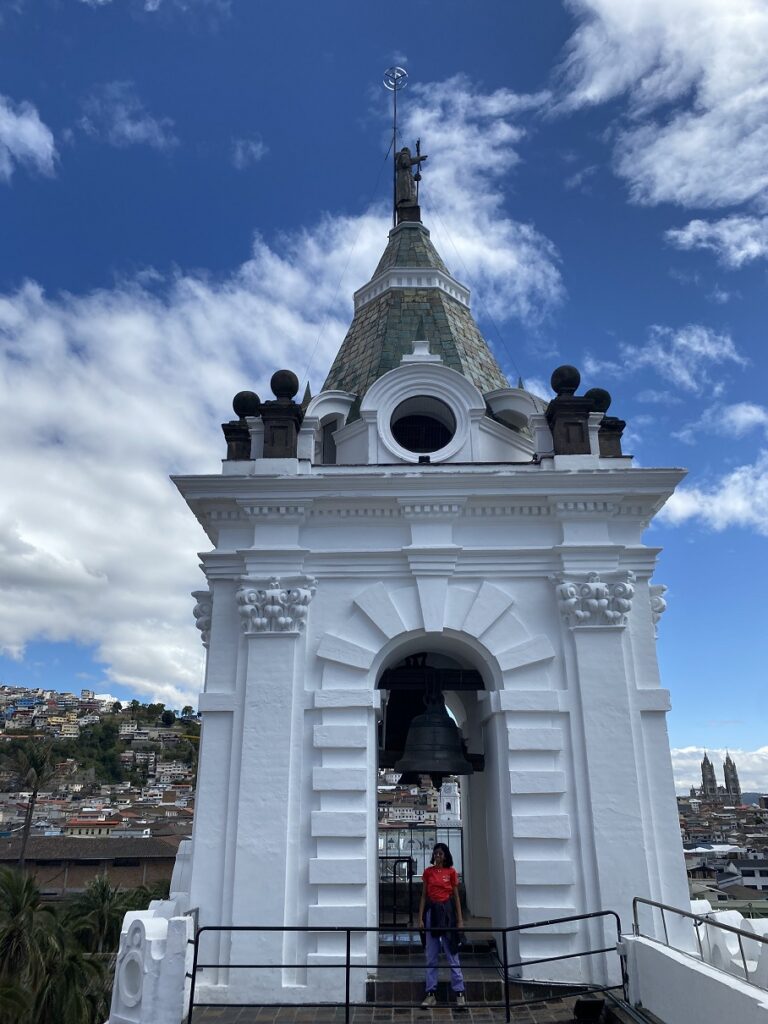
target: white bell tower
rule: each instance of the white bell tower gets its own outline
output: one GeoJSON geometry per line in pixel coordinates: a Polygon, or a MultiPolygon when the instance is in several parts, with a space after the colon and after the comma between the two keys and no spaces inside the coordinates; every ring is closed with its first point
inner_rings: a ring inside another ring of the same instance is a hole
{"type": "MultiPolygon", "coordinates": [[[[286,370],[273,376],[274,400],[237,395],[221,474],[176,478],[176,485],[211,540],[201,560],[207,586],[195,593],[195,615],[208,651],[205,685],[199,704],[203,722],[193,840],[179,857],[172,901],[127,923],[118,960],[112,1021],[163,1021],[132,964],[147,962],[156,973],[187,947],[183,911],[195,907],[200,926],[225,929],[204,935],[196,1000],[221,1003],[338,1001],[346,936],[328,929],[378,925],[377,769],[394,765],[423,689],[419,674],[433,674],[476,767],[461,783],[465,885],[470,912],[498,927],[614,909],[628,929],[635,894],[684,907],[688,898],[665,721],[670,696],[659,684],[654,631],[664,603],[653,577],[658,550],[643,543],[644,530],[684,475],[677,469],[637,467],[621,451],[622,420],[606,415],[611,396],[597,387],[578,397],[579,373],[566,365],[552,375],[554,398],[547,404],[521,388],[510,388],[471,316],[468,290],[452,277],[418,219],[394,227],[374,277],[355,294],[355,317],[321,392],[304,407],[295,403],[299,380],[286,370]],[[241,963],[272,965],[254,971],[234,968],[241,963]]],[[[577,921],[516,934],[509,947],[524,976],[542,980],[607,980],[607,961],[573,955],[596,941],[612,944],[600,923],[577,921]]],[[[351,938],[352,998],[363,999],[367,965],[376,962],[376,932],[359,931],[351,938]]],[[[445,783],[440,817],[457,813],[455,783],[445,783]]]]}

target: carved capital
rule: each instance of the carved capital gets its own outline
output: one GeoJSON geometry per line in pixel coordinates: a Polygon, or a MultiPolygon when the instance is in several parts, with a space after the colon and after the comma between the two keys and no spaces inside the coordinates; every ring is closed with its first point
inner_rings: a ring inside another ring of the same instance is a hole
{"type": "Polygon", "coordinates": [[[208,649],[211,624],[212,608],[212,602],[213,596],[210,590],[192,591],[192,595],[196,602],[193,611],[196,626],[200,631],[203,646],[208,649]]]}
{"type": "Polygon", "coordinates": [[[603,578],[596,572],[587,573],[585,578],[570,578],[563,576],[554,578],[561,614],[570,626],[594,626],[601,625],[624,626],[631,607],[634,591],[635,576],[632,571],[616,574],[612,573],[603,578]]]}
{"type": "Polygon", "coordinates": [[[247,634],[256,633],[298,633],[304,628],[309,605],[316,590],[316,581],[314,577],[298,577],[283,579],[273,576],[266,580],[244,579],[242,587],[236,593],[243,631],[247,634]]]}
{"type": "Polygon", "coordinates": [[[654,627],[655,636],[658,636],[658,623],[667,606],[667,603],[663,596],[668,589],[666,585],[658,584],[650,584],[649,589],[651,610],[651,614],[654,627]]]}

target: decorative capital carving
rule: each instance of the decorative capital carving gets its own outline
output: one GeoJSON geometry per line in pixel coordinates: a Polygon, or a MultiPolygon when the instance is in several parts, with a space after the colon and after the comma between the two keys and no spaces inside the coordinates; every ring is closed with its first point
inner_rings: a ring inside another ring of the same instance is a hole
{"type": "Polygon", "coordinates": [[[631,607],[634,591],[635,575],[631,570],[618,574],[609,574],[609,578],[603,580],[598,572],[589,572],[584,579],[575,579],[562,576],[554,578],[561,614],[570,626],[592,626],[601,625],[624,626],[631,607]]]}
{"type": "Polygon", "coordinates": [[[213,596],[210,590],[192,591],[192,595],[196,602],[193,611],[196,626],[200,630],[203,647],[208,648],[212,613],[212,602],[213,596]]]}
{"type": "Polygon", "coordinates": [[[658,636],[658,623],[667,606],[667,603],[663,596],[668,588],[666,585],[658,584],[650,584],[649,589],[651,609],[651,614],[654,627],[655,636],[658,636]]]}
{"type": "Polygon", "coordinates": [[[310,603],[316,591],[316,579],[312,577],[297,577],[283,580],[274,576],[264,580],[245,579],[237,597],[243,631],[247,633],[298,633],[304,628],[310,603]]]}

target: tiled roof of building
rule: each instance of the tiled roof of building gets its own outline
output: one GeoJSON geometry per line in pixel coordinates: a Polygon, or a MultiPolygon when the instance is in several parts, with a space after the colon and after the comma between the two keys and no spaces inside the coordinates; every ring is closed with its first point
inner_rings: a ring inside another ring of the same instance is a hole
{"type": "MultiPolygon", "coordinates": [[[[323,386],[323,390],[337,389],[356,395],[359,400],[379,377],[399,365],[403,356],[412,352],[413,342],[420,334],[429,341],[432,354],[441,355],[444,365],[468,377],[482,393],[510,386],[480,332],[468,307],[442,289],[435,287],[390,287],[357,308],[353,320],[323,386]]],[[[414,268],[437,270],[446,275],[448,271],[429,238],[429,232],[421,225],[410,224],[391,231],[389,242],[372,279],[393,268],[414,268]]]]}
{"type": "MultiPolygon", "coordinates": [[[[30,837],[26,852],[26,862],[53,860],[107,860],[130,857],[157,858],[174,858],[178,844],[177,837],[170,837],[170,843],[160,838],[88,838],[51,836],[47,837],[30,837]]],[[[12,862],[18,860],[20,849],[20,839],[0,840],[0,862],[12,862]]]]}

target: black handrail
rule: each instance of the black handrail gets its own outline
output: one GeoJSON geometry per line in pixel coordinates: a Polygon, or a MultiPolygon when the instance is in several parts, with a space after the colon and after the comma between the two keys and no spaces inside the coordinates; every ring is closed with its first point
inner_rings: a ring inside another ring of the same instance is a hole
{"type": "MultiPolygon", "coordinates": [[[[185,975],[191,979],[187,1024],[192,1024],[195,1004],[194,998],[198,971],[206,969],[306,969],[338,969],[343,966],[345,977],[345,1024],[349,1024],[351,1003],[351,971],[354,967],[367,970],[380,967],[379,963],[352,965],[351,960],[351,934],[388,933],[395,931],[392,927],[380,926],[349,927],[340,925],[323,927],[270,925],[255,926],[239,925],[207,925],[197,929],[194,939],[187,940],[194,945],[192,973],[185,975]],[[267,963],[233,964],[201,963],[199,959],[200,938],[205,933],[220,933],[225,932],[283,932],[345,935],[345,964],[267,963]]],[[[621,943],[621,922],[618,914],[613,911],[598,911],[585,914],[567,916],[501,928],[464,927],[445,930],[486,934],[490,931],[500,933],[502,938],[504,985],[504,1004],[484,1004],[489,1008],[504,1006],[506,1023],[511,1024],[511,1008],[540,1000],[527,1000],[511,1003],[509,993],[509,971],[514,968],[612,952],[619,956],[622,982],[620,986],[584,986],[579,988],[580,992],[599,992],[622,988],[623,999],[627,999],[627,982],[626,959],[621,943]],[[617,945],[513,963],[508,962],[507,936],[512,933],[564,923],[610,917],[616,922],[617,945]]],[[[304,1006],[340,1006],[342,1003],[303,1003],[304,1006]]],[[[393,1007],[398,1004],[377,1004],[380,1008],[393,1007]]],[[[265,1004],[258,1005],[283,1006],[288,1004],[265,1004]]],[[[417,930],[401,928],[410,932],[417,930]]],[[[402,965],[404,970],[410,965],[402,965]]]]}

